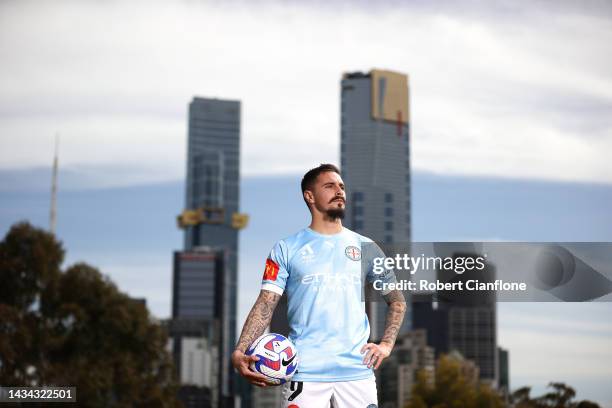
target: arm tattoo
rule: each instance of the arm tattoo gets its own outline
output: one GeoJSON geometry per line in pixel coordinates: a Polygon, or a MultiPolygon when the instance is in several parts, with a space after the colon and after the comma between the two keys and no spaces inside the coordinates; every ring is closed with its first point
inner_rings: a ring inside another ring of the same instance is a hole
{"type": "Polygon", "coordinates": [[[395,290],[383,296],[389,307],[386,317],[385,330],[380,343],[386,343],[393,347],[400,328],[401,327],[406,309],[406,301],[401,291],[395,290]]]}
{"type": "Polygon", "coordinates": [[[250,344],[258,337],[261,336],[271,321],[272,315],[281,296],[273,292],[265,290],[261,290],[259,295],[248,316],[243,327],[236,349],[245,352],[250,344]]]}

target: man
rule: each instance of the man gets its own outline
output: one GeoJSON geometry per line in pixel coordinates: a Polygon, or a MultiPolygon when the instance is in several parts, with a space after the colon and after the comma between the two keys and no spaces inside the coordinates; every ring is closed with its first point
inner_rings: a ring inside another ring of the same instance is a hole
{"type": "MultiPolygon", "coordinates": [[[[259,358],[245,355],[246,348],[268,327],[274,310],[283,292],[287,291],[290,338],[296,346],[299,356],[298,369],[291,382],[283,385],[283,407],[326,408],[332,403],[336,408],[377,407],[376,383],[373,372],[391,352],[405,313],[406,305],[401,291],[382,292],[389,306],[384,334],[379,344],[368,343],[370,329],[362,297],[361,262],[361,244],[373,241],[341,226],[346,200],[345,187],[337,167],[330,164],[323,164],[304,175],[301,185],[303,197],[311,213],[310,226],[275,244],[268,258],[260,293],[246,320],[232,360],[237,371],[255,385],[267,387],[266,377],[249,369],[249,364],[259,358]]],[[[367,278],[370,282],[376,279],[391,283],[395,278],[391,270],[378,275],[368,273],[367,278]]]]}

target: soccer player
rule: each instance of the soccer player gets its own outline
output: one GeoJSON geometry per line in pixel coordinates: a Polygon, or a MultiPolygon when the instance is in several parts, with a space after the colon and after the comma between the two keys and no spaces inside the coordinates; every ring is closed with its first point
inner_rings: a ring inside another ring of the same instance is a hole
{"type": "MultiPolygon", "coordinates": [[[[249,364],[259,357],[245,355],[246,348],[268,328],[274,310],[283,292],[287,292],[290,339],[296,346],[299,356],[298,369],[291,382],[282,385],[283,407],[320,408],[334,407],[339,408],[377,408],[377,391],[373,372],[391,352],[404,317],[406,306],[403,295],[398,291],[383,292],[383,297],[389,305],[384,334],[379,344],[369,343],[370,329],[362,297],[361,262],[361,244],[373,241],[343,227],[341,220],[344,215],[346,202],[345,187],[338,168],[330,164],[323,164],[305,173],[301,183],[303,197],[311,213],[311,225],[275,244],[267,259],[260,293],[246,320],[236,348],[232,355],[232,363],[239,373],[255,385],[267,387],[266,376],[249,369],[249,364]]],[[[368,282],[380,278],[384,283],[396,280],[392,270],[379,274],[367,273],[368,282]]]]}

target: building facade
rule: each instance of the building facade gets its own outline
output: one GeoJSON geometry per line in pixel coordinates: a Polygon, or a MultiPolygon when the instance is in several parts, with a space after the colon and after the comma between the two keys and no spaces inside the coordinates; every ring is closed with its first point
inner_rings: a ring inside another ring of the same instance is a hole
{"type": "MultiPolygon", "coordinates": [[[[347,203],[344,224],[349,228],[382,244],[405,244],[411,241],[410,141],[408,76],[400,73],[380,70],[373,70],[367,73],[356,72],[344,74],[341,83],[341,172],[346,185],[347,203]]],[[[368,304],[372,340],[379,340],[383,335],[387,306],[383,301],[368,304]]],[[[408,312],[400,333],[409,332],[411,319],[408,312]]]]}
{"type": "Polygon", "coordinates": [[[173,301],[173,319],[190,320],[206,319],[215,322],[213,336],[218,342],[218,398],[216,406],[236,406],[237,394],[242,394],[242,407],[249,406],[250,391],[242,391],[240,382],[231,365],[230,355],[236,343],[238,230],[246,225],[247,217],[239,212],[241,103],[236,101],[195,97],[189,105],[189,113],[185,208],[176,221],[184,231],[184,250],[175,254],[175,263],[173,301]]]}
{"type": "MultiPolygon", "coordinates": [[[[499,366],[497,346],[497,330],[496,299],[495,292],[491,291],[468,292],[462,291],[438,291],[433,293],[424,293],[413,295],[412,300],[413,317],[412,327],[426,329],[429,345],[435,348],[436,357],[455,351],[459,352],[465,358],[474,362],[478,366],[480,380],[495,388],[498,388],[499,372],[499,366]]],[[[480,282],[495,282],[495,267],[487,263],[485,268],[481,271],[473,271],[469,274],[458,274],[453,271],[437,271],[437,280],[450,283],[462,281],[465,286],[466,279],[474,279],[480,282]]],[[[477,255],[472,253],[454,253],[450,256],[472,257],[477,255]]]]}
{"type": "Polygon", "coordinates": [[[435,354],[433,348],[427,345],[427,338],[424,330],[412,330],[399,336],[397,340],[392,354],[381,364],[380,369],[376,372],[379,391],[379,408],[403,408],[409,401],[412,395],[412,389],[417,380],[418,371],[424,371],[429,384],[433,385],[435,373],[435,354]]]}
{"type": "Polygon", "coordinates": [[[196,319],[192,318],[186,319],[174,318],[164,322],[169,336],[168,343],[168,349],[173,356],[179,384],[178,397],[186,408],[219,407],[220,388],[219,379],[221,378],[219,374],[219,340],[217,336],[216,321],[207,319],[196,319]]]}

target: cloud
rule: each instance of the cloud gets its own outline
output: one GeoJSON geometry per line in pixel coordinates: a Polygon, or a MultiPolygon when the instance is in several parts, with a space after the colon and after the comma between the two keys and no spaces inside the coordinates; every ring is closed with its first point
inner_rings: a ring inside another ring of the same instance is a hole
{"type": "MultiPolygon", "coordinates": [[[[498,344],[502,347],[510,350],[510,370],[514,380],[537,386],[543,387],[551,381],[565,381],[571,378],[570,385],[586,384],[591,380],[601,381],[612,378],[612,351],[609,347],[609,340],[612,335],[612,326],[609,322],[609,317],[612,307],[608,302],[564,303],[498,303],[498,344]]],[[[524,385],[515,382],[512,387],[524,385]]]]}
{"type": "MultiPolygon", "coordinates": [[[[612,20],[606,6],[555,6],[541,2],[533,8],[507,3],[493,9],[473,0],[463,12],[451,3],[439,5],[387,3],[376,10],[364,2],[355,7],[343,2],[315,7],[299,3],[230,4],[190,2],[130,3],[69,2],[59,3],[17,2],[0,4],[0,49],[4,62],[0,68],[0,168],[23,168],[50,165],[55,131],[62,135],[61,163],[76,170],[86,165],[132,167],[143,174],[133,182],[166,180],[184,177],[187,105],[194,95],[242,100],[242,172],[246,175],[300,173],[314,162],[339,161],[339,82],[342,72],[375,68],[391,68],[411,75],[412,163],[414,169],[451,174],[612,183],[612,170],[605,153],[612,148],[612,123],[608,113],[612,104],[612,58],[606,49],[612,38],[612,20]]],[[[104,184],[125,183],[123,177],[100,170],[104,184]]]]}

